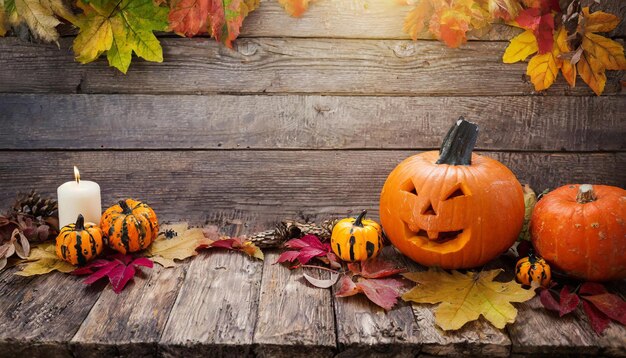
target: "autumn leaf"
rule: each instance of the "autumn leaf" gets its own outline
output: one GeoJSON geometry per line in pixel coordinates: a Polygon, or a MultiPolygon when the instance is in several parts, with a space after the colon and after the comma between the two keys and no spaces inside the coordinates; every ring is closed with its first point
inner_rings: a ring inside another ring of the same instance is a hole
{"type": "Polygon", "coordinates": [[[70,22],[74,23],[76,19],[73,13],[67,8],[62,0],[8,0],[4,1],[0,1],[0,36],[4,35],[8,29],[9,25],[16,27],[22,23],[26,23],[33,35],[37,38],[47,42],[56,42],[60,36],[55,27],[61,23],[60,18],[64,19],[70,22]]]}
{"type": "Polygon", "coordinates": [[[488,10],[491,15],[494,19],[499,18],[503,19],[505,21],[509,21],[515,18],[518,14],[521,9],[520,5],[519,0],[488,0],[488,10]]]}
{"type": "Polygon", "coordinates": [[[97,259],[89,263],[85,266],[72,271],[72,275],[89,275],[83,282],[89,285],[94,283],[103,278],[107,277],[115,293],[119,294],[130,280],[134,277],[137,271],[137,267],[141,266],[149,268],[153,268],[153,262],[147,258],[143,257],[133,259],[132,255],[117,253],[105,259],[97,259]]]}
{"type": "Polygon", "coordinates": [[[556,36],[556,45],[560,54],[559,57],[561,60],[561,72],[571,88],[575,87],[576,78],[577,74],[576,65],[571,63],[572,59],[564,58],[563,55],[571,52],[568,42],[567,38],[568,38],[567,32],[564,26],[561,26],[556,36]]]}
{"type": "Polygon", "coordinates": [[[559,52],[557,47],[555,46],[554,50],[547,53],[535,55],[528,63],[526,74],[530,77],[530,79],[534,86],[535,90],[540,91],[547,89],[553,84],[557,77],[560,66],[560,59],[558,58],[559,52]]]}
{"type": "Polygon", "coordinates": [[[84,64],[93,61],[106,51],[109,64],[124,73],[128,70],[133,52],[138,56],[148,61],[157,62],[163,62],[162,49],[158,40],[152,32],[165,30],[167,26],[167,8],[154,5],[153,0],[92,0],[87,3],[83,1],[82,5],[88,9],[83,16],[79,17],[76,23],[80,30],[73,44],[76,60],[84,64]]]}
{"type": "Polygon", "coordinates": [[[347,297],[362,293],[372,302],[386,310],[390,310],[396,304],[401,292],[405,285],[404,281],[394,276],[407,270],[395,267],[395,264],[377,257],[358,263],[348,263],[349,272],[339,280],[339,287],[335,294],[338,297],[347,297]]]}
{"type": "Polygon", "coordinates": [[[611,319],[622,325],[626,325],[626,302],[617,295],[608,292],[602,284],[591,282],[583,282],[577,292],[572,292],[567,285],[563,286],[558,295],[559,300],[557,301],[549,289],[542,289],[540,293],[540,301],[546,309],[558,312],[560,317],[574,311],[582,300],[583,312],[586,314],[593,329],[599,336],[609,326],[611,319]]]}
{"type": "Polygon", "coordinates": [[[423,0],[418,2],[415,6],[407,15],[404,22],[403,29],[404,32],[410,35],[415,42],[421,34],[422,35],[428,27],[428,24],[432,15],[433,10],[434,10],[430,0],[423,0]]]}
{"type": "Polygon", "coordinates": [[[418,303],[441,303],[435,310],[436,324],[444,330],[455,330],[460,328],[466,323],[477,319],[481,315],[496,327],[502,329],[507,324],[515,321],[517,310],[510,302],[524,302],[532,298],[536,294],[531,290],[526,290],[513,281],[503,283],[493,281],[503,270],[494,270],[475,273],[470,271],[466,275],[454,270],[451,274],[434,268],[424,272],[416,272],[403,274],[406,278],[417,283],[415,287],[401,297],[406,301],[412,301],[418,303]]]}
{"type": "Polygon", "coordinates": [[[35,246],[31,249],[30,254],[26,260],[26,264],[22,266],[22,270],[15,273],[16,275],[23,276],[29,276],[46,274],[53,271],[57,271],[67,273],[73,271],[75,267],[57,257],[56,252],[55,243],[45,243],[35,246]]]}
{"type": "Polygon", "coordinates": [[[527,57],[537,52],[538,50],[538,45],[535,36],[531,30],[527,30],[522,33],[511,39],[509,44],[503,56],[503,63],[513,63],[526,60],[527,57]]]}
{"type": "Polygon", "coordinates": [[[300,264],[307,264],[312,259],[316,257],[326,257],[331,251],[330,245],[327,243],[322,243],[317,236],[309,234],[302,237],[303,238],[289,240],[283,245],[290,250],[289,250],[282,253],[277,260],[277,263],[289,262],[293,262],[297,260],[300,264]]]}
{"type": "Polygon", "coordinates": [[[589,7],[584,7],[582,10],[582,16],[585,20],[585,32],[593,33],[596,32],[607,32],[611,31],[617,27],[621,19],[618,16],[600,11],[597,11],[591,14],[589,7]]]}
{"type": "Polygon", "coordinates": [[[523,226],[518,238],[519,240],[523,240],[530,241],[530,233],[529,229],[532,212],[537,202],[537,195],[527,183],[523,187],[523,194],[525,206],[525,210],[523,226]]]}
{"type": "Polygon", "coordinates": [[[258,258],[256,259],[264,260],[264,255],[262,251],[252,242],[244,238],[238,237],[231,238],[224,238],[214,241],[209,247],[216,248],[220,248],[232,250],[236,251],[240,251],[251,257],[258,258]]]}
{"type": "Polygon", "coordinates": [[[232,48],[232,42],[238,37],[244,18],[259,6],[259,0],[177,0],[172,2],[171,9],[168,16],[170,27],[173,31],[185,36],[190,37],[194,36],[200,33],[209,33],[218,41],[224,43],[227,47],[232,48]]]}
{"type": "Polygon", "coordinates": [[[183,260],[187,258],[198,254],[197,248],[207,247],[213,242],[204,236],[202,228],[188,228],[188,223],[177,223],[175,224],[165,225],[161,227],[162,232],[157,237],[154,242],[150,245],[146,251],[146,256],[151,257],[153,261],[158,263],[165,267],[175,267],[175,260],[183,260]]]}
{"type": "Polygon", "coordinates": [[[538,46],[538,50],[539,54],[549,53],[553,48],[553,42],[554,40],[553,35],[555,26],[553,13],[549,12],[545,13],[541,8],[529,8],[521,11],[515,20],[520,27],[532,31],[535,36],[538,46]]]}
{"type": "Polygon", "coordinates": [[[308,8],[310,3],[315,0],[277,0],[280,4],[289,15],[296,17],[300,17],[308,8]]]}
{"type": "Polygon", "coordinates": [[[429,31],[438,39],[444,42],[449,47],[456,48],[468,41],[467,40],[466,34],[470,27],[470,23],[472,19],[468,8],[459,5],[455,6],[449,6],[444,3],[432,16],[429,26],[429,31]]]}

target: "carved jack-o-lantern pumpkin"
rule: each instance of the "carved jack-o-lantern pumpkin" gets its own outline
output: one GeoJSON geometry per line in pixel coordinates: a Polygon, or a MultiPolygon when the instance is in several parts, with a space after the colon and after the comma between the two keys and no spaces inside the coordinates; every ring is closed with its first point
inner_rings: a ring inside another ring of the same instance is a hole
{"type": "Polygon", "coordinates": [[[399,164],[390,174],[383,187],[380,204],[380,219],[386,234],[390,240],[401,252],[420,264],[450,269],[469,268],[479,266],[493,259],[506,250],[514,243],[522,227],[524,215],[524,202],[522,188],[513,173],[505,166],[496,160],[472,153],[478,131],[478,126],[461,118],[451,129],[445,138],[440,151],[429,151],[408,158],[399,164]]]}

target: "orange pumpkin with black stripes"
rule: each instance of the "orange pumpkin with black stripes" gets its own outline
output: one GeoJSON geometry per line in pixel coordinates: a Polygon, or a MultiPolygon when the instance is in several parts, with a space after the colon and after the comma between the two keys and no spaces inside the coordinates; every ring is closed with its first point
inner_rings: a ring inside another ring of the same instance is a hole
{"type": "Polygon", "coordinates": [[[100,225],[107,238],[109,246],[115,250],[123,253],[140,251],[148,247],[158,235],[159,227],[158,220],[156,215],[152,208],[145,203],[131,199],[127,199],[120,201],[105,211],[101,219],[100,225]]]}
{"type": "Polygon", "coordinates": [[[516,282],[517,282],[525,286],[531,286],[533,281],[534,282],[543,287],[549,287],[551,279],[551,270],[549,265],[540,257],[535,256],[533,252],[530,252],[528,257],[524,257],[517,262],[515,271],[516,275],[516,282]]]}
{"type": "Polygon", "coordinates": [[[378,255],[382,247],[382,229],[380,225],[374,221],[363,218],[367,212],[365,209],[360,215],[355,218],[348,218],[340,220],[333,228],[331,238],[331,245],[333,252],[343,260],[352,262],[357,261],[363,261],[378,255]]]}
{"type": "Polygon", "coordinates": [[[85,224],[83,215],[79,215],[75,224],[70,224],[63,227],[56,239],[56,253],[59,258],[73,265],[83,265],[101,253],[104,245],[103,240],[103,234],[99,226],[91,224],[85,224]]]}

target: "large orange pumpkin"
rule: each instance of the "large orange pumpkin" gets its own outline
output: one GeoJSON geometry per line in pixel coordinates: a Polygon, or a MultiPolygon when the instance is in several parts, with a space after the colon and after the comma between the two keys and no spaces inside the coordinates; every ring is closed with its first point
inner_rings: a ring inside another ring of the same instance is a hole
{"type": "Polygon", "coordinates": [[[140,251],[148,247],[158,235],[159,227],[157,217],[154,211],[145,203],[131,199],[127,199],[120,201],[106,210],[102,216],[100,225],[102,229],[107,237],[109,246],[115,250],[123,253],[140,251]]]}
{"type": "Polygon", "coordinates": [[[512,172],[505,166],[496,160],[472,153],[478,132],[478,126],[461,118],[450,130],[445,138],[440,151],[429,151],[408,158],[402,162],[390,173],[381,192],[380,207],[380,219],[385,232],[392,243],[404,254],[420,264],[451,269],[469,268],[482,265],[493,259],[506,250],[515,242],[523,224],[524,214],[524,203],[522,187],[512,172]]]}
{"type": "Polygon", "coordinates": [[[531,219],[531,238],[536,251],[554,267],[574,277],[591,281],[604,281],[626,278],[626,190],[616,187],[600,185],[565,185],[547,194],[536,204],[531,219]]]}

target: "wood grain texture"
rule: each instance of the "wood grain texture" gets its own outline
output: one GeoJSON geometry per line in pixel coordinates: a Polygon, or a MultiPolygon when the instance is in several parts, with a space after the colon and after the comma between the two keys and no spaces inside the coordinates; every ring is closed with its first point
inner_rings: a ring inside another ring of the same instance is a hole
{"type": "Polygon", "coordinates": [[[160,341],[160,350],[162,355],[168,357],[191,356],[248,356],[252,347],[252,340],[256,319],[263,263],[238,253],[215,249],[208,252],[203,252],[192,260],[189,266],[184,283],[181,288],[160,341]]]}
{"type": "Polygon", "coordinates": [[[301,270],[290,270],[280,265],[275,263],[279,255],[275,252],[266,252],[265,256],[257,322],[254,334],[254,342],[257,346],[254,353],[261,357],[331,357],[336,347],[336,337],[334,316],[330,289],[320,289],[309,285],[304,279],[301,270]]]}
{"type": "Polygon", "coordinates": [[[44,276],[24,277],[14,275],[15,268],[0,271],[0,357],[72,357],[68,343],[87,315],[98,298],[103,286],[99,285],[88,287],[79,282],[80,278],[60,273],[52,273],[44,276]]]}
{"type": "Polygon", "coordinates": [[[595,334],[588,324],[581,319],[580,314],[572,314],[559,318],[557,314],[548,311],[540,304],[539,297],[535,297],[530,301],[518,304],[518,315],[515,323],[508,326],[508,330],[513,344],[512,352],[516,354],[534,354],[538,353],[551,354],[569,354],[574,355],[581,354],[594,355],[600,353],[595,334]]]}
{"type": "Polygon", "coordinates": [[[74,357],[129,356],[129,357],[152,356],[157,355],[157,344],[160,338],[184,277],[185,267],[181,266],[169,269],[164,269],[156,263],[152,269],[138,268],[143,271],[120,294],[116,294],[110,286],[106,287],[74,336],[70,343],[74,357]]]}
{"type": "MultiPolygon", "coordinates": [[[[495,328],[482,317],[475,321],[469,322],[460,329],[455,331],[444,331],[437,327],[434,312],[437,305],[419,304],[413,303],[412,307],[421,337],[422,348],[420,354],[436,356],[488,356],[499,357],[508,356],[511,350],[511,340],[506,331],[495,328]]],[[[398,261],[403,263],[411,272],[427,270],[426,268],[412,261],[405,256],[398,254],[398,261]]],[[[488,266],[495,265],[492,261],[488,266]]]]}
{"type": "Polygon", "coordinates": [[[626,102],[620,96],[602,97],[532,96],[518,97],[387,97],[294,95],[278,96],[251,95],[247,96],[219,95],[202,96],[188,95],[56,95],[0,94],[0,123],[4,124],[0,136],[0,149],[181,149],[192,148],[215,149],[273,149],[277,148],[300,149],[369,149],[438,148],[451,123],[462,115],[480,125],[481,131],[477,145],[479,149],[498,150],[605,151],[626,149],[626,102]]]}
{"type": "MultiPolygon", "coordinates": [[[[72,165],[80,167],[82,179],[97,181],[101,185],[103,209],[123,197],[133,197],[149,202],[162,220],[180,220],[203,221],[209,216],[228,210],[256,213],[266,219],[282,219],[299,216],[308,216],[312,219],[344,214],[361,209],[368,209],[376,217],[380,191],[389,172],[402,160],[417,152],[411,151],[395,151],[358,150],[354,151],[132,151],[64,152],[13,151],[3,152],[0,158],[0,207],[8,207],[16,193],[34,188],[45,194],[53,194],[57,186],[72,179],[72,165]]],[[[609,185],[626,186],[626,153],[565,154],[509,152],[489,152],[485,154],[500,161],[509,167],[522,183],[529,183],[537,191],[574,182],[604,183],[609,185]]]]}
{"type": "MultiPolygon", "coordinates": [[[[333,297],[334,301],[335,315],[337,327],[337,339],[339,352],[338,357],[415,357],[420,351],[421,346],[424,341],[422,330],[417,324],[410,304],[400,300],[394,308],[387,312],[370,301],[362,294],[349,297],[333,297]]],[[[385,247],[380,256],[389,262],[403,262],[399,253],[390,247],[385,247]]],[[[333,293],[337,292],[340,285],[336,284],[333,288],[333,293]]],[[[397,267],[404,267],[400,263],[397,267]]]]}
{"type": "MultiPolygon", "coordinates": [[[[275,38],[240,39],[232,50],[222,46],[212,39],[163,38],[164,63],[154,63],[136,60],[126,76],[109,66],[104,58],[85,66],[75,62],[69,48],[71,39],[60,39],[61,51],[54,45],[40,45],[24,43],[14,38],[2,38],[0,44],[0,92],[87,93],[183,93],[187,94],[208,93],[286,93],[406,95],[442,96],[521,95],[534,93],[533,85],[524,78],[526,63],[505,64],[500,61],[507,43],[501,42],[471,42],[461,49],[450,49],[440,42],[399,40],[354,40],[275,38]]],[[[545,94],[552,95],[591,95],[592,91],[581,82],[571,90],[563,79],[559,79],[545,94]]],[[[609,71],[604,95],[622,94],[620,81],[624,74],[618,71],[609,71]]]]}

